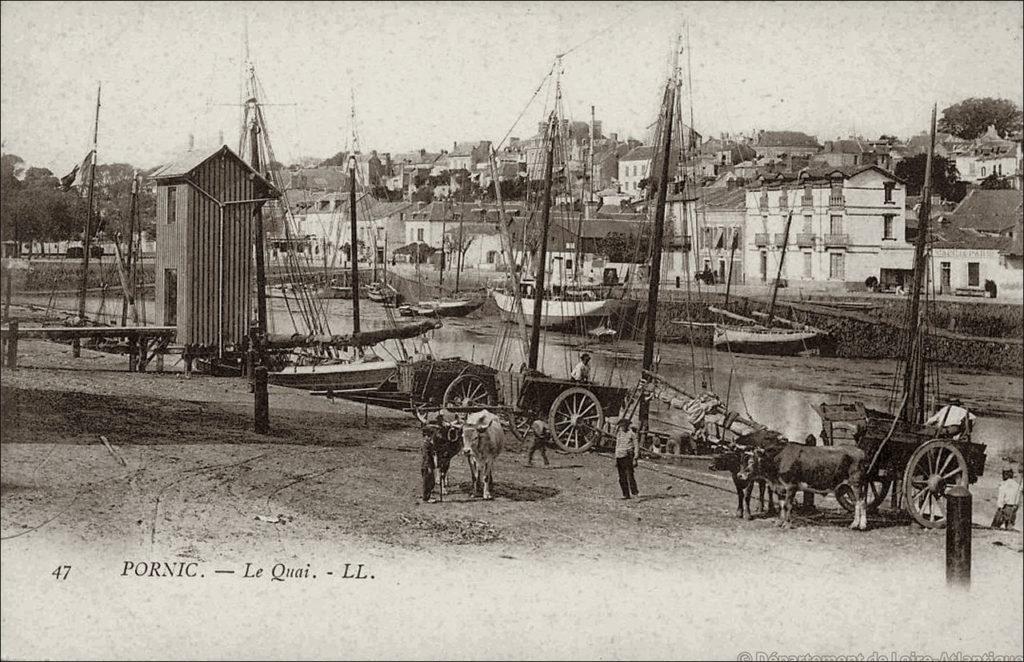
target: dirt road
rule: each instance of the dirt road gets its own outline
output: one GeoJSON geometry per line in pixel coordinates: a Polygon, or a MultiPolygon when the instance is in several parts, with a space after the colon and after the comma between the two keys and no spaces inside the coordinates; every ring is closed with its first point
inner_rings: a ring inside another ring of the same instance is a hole
{"type": "Polygon", "coordinates": [[[496,500],[487,503],[468,497],[468,469],[457,459],[451,475],[453,489],[442,504],[417,502],[420,434],[407,414],[374,410],[367,420],[362,407],[272,388],[272,436],[251,433],[251,395],[239,380],[123,372],[123,358],[84,351],[82,360],[71,361],[69,348],[27,341],[20,370],[3,372],[2,524],[4,623],[20,626],[3,653],[58,655],[120,650],[135,654],[160,640],[168,657],[196,655],[220,636],[238,652],[272,657],[375,655],[372,638],[385,635],[395,656],[681,656],[698,651],[784,650],[806,652],[888,646],[903,650],[926,639],[932,646],[1020,652],[1022,613],[1018,592],[1024,579],[1019,532],[974,531],[974,587],[970,594],[948,594],[944,586],[944,533],[919,529],[900,518],[878,516],[865,534],[847,530],[848,516],[827,499],[819,513],[801,517],[797,528],[783,532],[766,519],[738,520],[730,480],[701,466],[641,463],[639,500],[619,501],[613,461],[600,455],[553,456],[551,468],[529,468],[516,447],[498,458],[496,500]],[[240,583],[245,562],[329,569],[362,562],[375,578],[343,591],[320,579],[240,583]],[[211,577],[191,582],[122,576],[125,561],[196,561],[211,577]],[[98,599],[107,601],[94,631],[72,641],[39,638],[46,625],[75,616],[98,599]],[[152,610],[171,609],[192,633],[187,637],[117,625],[138,616],[142,603],[152,610]],[[493,637],[467,641],[463,625],[481,612],[493,637]],[[806,621],[804,637],[777,640],[779,618],[806,621]],[[284,646],[279,635],[288,626],[308,630],[311,638],[284,646]],[[64,562],[76,567],[76,576],[62,584],[49,573],[64,562]],[[326,614],[309,615],[309,605],[325,606],[348,619],[342,628],[326,614]],[[615,625],[627,624],[633,636],[623,637],[615,625]],[[248,638],[232,629],[249,623],[248,638]],[[182,599],[196,606],[181,613],[182,599]]]}

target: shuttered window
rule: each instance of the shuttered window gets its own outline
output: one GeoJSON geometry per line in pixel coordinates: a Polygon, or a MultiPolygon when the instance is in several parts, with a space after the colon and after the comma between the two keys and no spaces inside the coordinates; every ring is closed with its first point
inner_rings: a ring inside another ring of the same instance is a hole
{"type": "Polygon", "coordinates": [[[176,222],[176,197],[177,199],[176,187],[168,187],[167,192],[167,210],[166,221],[168,224],[176,222]]]}

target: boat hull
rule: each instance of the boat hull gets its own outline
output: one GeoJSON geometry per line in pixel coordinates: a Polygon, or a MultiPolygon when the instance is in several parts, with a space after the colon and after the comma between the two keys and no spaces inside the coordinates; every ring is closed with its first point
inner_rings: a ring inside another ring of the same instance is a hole
{"type": "Polygon", "coordinates": [[[268,381],[275,385],[306,390],[333,390],[378,388],[397,373],[397,364],[394,360],[379,361],[315,366],[291,366],[268,374],[268,381]]]}
{"type": "MultiPolygon", "coordinates": [[[[569,325],[581,318],[601,318],[609,315],[609,300],[581,301],[551,300],[543,300],[541,310],[540,327],[545,328],[551,328],[569,325]]],[[[511,321],[516,319],[514,297],[503,292],[495,291],[493,296],[504,321],[511,321]]],[[[534,299],[523,297],[522,303],[526,326],[532,326],[533,320],[534,299]]]]}
{"type": "Polygon", "coordinates": [[[774,355],[795,355],[814,346],[818,334],[813,332],[778,330],[750,330],[736,327],[716,326],[714,334],[714,347],[718,350],[744,353],[774,355]]]}
{"type": "Polygon", "coordinates": [[[434,301],[420,302],[411,306],[411,308],[416,315],[424,316],[453,317],[463,317],[483,306],[483,300],[475,301],[466,300],[464,301],[434,301]]]}

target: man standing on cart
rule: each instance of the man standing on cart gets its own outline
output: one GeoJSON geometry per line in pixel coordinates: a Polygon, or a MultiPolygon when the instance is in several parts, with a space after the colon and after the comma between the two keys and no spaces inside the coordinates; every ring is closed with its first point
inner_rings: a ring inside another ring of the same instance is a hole
{"type": "Polygon", "coordinates": [[[590,382],[590,369],[589,365],[590,361],[590,354],[585,352],[580,355],[580,360],[573,369],[570,374],[570,379],[575,382],[588,383],[590,382]]]}

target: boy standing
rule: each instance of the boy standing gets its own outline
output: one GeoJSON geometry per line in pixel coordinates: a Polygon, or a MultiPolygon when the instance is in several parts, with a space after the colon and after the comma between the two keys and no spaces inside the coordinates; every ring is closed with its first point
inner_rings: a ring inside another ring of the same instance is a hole
{"type": "Polygon", "coordinates": [[[1021,485],[1014,478],[1014,473],[1012,469],[1003,469],[1002,474],[1003,481],[1000,485],[997,500],[997,510],[992,523],[992,528],[999,528],[1014,529],[1017,513],[1021,498],[1021,485]]]}
{"type": "Polygon", "coordinates": [[[619,483],[624,499],[628,499],[639,494],[635,479],[634,468],[638,462],[640,451],[638,437],[635,430],[631,429],[629,419],[622,417],[617,423],[615,450],[615,457],[619,483]]]}

